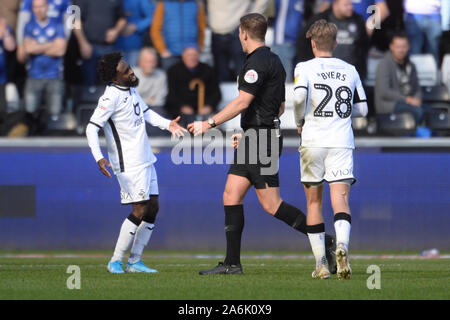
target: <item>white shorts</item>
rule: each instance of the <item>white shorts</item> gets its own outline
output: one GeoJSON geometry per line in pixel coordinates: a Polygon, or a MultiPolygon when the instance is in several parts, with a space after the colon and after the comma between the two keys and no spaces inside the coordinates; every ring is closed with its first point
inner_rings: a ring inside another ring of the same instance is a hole
{"type": "Polygon", "coordinates": [[[154,165],[144,167],[133,170],[128,170],[125,172],[118,173],[117,176],[118,181],[121,188],[121,204],[131,204],[138,203],[146,201],[150,199],[150,195],[159,195],[156,171],[154,165]]]}
{"type": "Polygon", "coordinates": [[[301,182],[306,185],[319,185],[326,181],[329,183],[342,182],[350,182],[351,185],[356,182],[356,180],[353,175],[353,149],[347,148],[317,148],[300,147],[301,182]]]}

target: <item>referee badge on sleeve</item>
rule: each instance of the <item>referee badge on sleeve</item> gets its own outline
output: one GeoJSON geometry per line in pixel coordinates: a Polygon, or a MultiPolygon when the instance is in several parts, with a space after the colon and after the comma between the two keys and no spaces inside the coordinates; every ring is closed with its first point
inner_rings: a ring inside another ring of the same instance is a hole
{"type": "Polygon", "coordinates": [[[247,71],[244,77],[244,80],[248,83],[252,83],[250,84],[257,82],[258,78],[258,74],[255,70],[251,69],[252,70],[247,71]]]}

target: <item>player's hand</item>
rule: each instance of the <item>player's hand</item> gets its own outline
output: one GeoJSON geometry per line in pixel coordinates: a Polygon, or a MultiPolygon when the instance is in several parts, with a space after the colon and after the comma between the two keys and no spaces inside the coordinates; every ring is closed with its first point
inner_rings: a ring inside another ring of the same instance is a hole
{"type": "Polygon", "coordinates": [[[111,167],[111,166],[108,161],[104,158],[103,158],[98,161],[99,170],[106,176],[110,178],[112,177],[110,173],[107,169],[106,166],[111,167]]]}
{"type": "Polygon", "coordinates": [[[196,121],[194,122],[189,124],[187,127],[189,131],[190,132],[194,134],[194,136],[197,136],[205,132],[211,128],[207,121],[196,121]]]}
{"type": "Polygon", "coordinates": [[[236,149],[238,148],[239,143],[242,138],[242,134],[240,133],[236,133],[238,134],[234,134],[231,136],[232,144],[233,148],[236,149]]]}
{"type": "Polygon", "coordinates": [[[171,121],[169,127],[169,131],[173,134],[171,135],[177,138],[184,136],[184,132],[188,132],[187,130],[178,124],[178,121],[179,123],[181,117],[179,115],[177,118],[171,121]]]}
{"type": "Polygon", "coordinates": [[[298,126],[297,129],[298,134],[301,135],[302,133],[302,126],[298,126]]]}

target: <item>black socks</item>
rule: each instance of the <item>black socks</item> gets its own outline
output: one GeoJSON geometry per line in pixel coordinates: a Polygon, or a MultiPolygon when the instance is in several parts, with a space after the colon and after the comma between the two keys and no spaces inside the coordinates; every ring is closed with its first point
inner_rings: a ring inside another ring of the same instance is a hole
{"type": "Polygon", "coordinates": [[[277,211],[274,217],[284,222],[290,226],[306,235],[307,234],[306,227],[306,216],[302,211],[283,201],[277,211]]]}
{"type": "Polygon", "coordinates": [[[240,259],[241,239],[242,233],[244,226],[244,220],[243,205],[234,205],[230,206],[224,206],[225,214],[225,228],[227,244],[226,256],[224,264],[229,265],[236,265],[240,264],[240,259]]]}

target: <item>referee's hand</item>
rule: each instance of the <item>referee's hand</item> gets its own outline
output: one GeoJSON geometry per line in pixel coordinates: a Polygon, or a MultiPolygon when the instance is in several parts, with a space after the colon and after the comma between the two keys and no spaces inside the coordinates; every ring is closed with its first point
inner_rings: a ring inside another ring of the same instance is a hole
{"type": "Polygon", "coordinates": [[[232,143],[233,148],[236,149],[237,149],[240,141],[242,137],[242,134],[238,133],[237,134],[233,134],[231,137],[232,143]]]}
{"type": "Polygon", "coordinates": [[[111,167],[111,166],[108,161],[104,158],[103,158],[98,161],[99,170],[106,176],[110,178],[112,177],[110,173],[107,169],[106,166],[111,167]]]}

